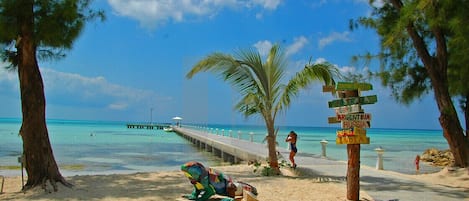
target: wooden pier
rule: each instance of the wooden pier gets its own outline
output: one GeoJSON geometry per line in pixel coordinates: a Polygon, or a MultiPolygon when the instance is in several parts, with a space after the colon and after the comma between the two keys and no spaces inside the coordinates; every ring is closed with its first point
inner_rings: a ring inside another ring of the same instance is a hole
{"type": "Polygon", "coordinates": [[[136,129],[145,129],[154,130],[152,129],[162,130],[166,127],[170,127],[170,124],[127,124],[127,128],[136,129]]]}
{"type": "MultiPolygon", "coordinates": [[[[201,149],[203,149],[208,152],[211,152],[215,155],[221,157],[225,161],[230,162],[235,164],[241,161],[253,161],[264,162],[268,160],[268,152],[267,145],[240,139],[234,138],[228,136],[224,136],[212,134],[206,132],[178,127],[173,127],[173,131],[179,135],[183,137],[201,149]]],[[[282,149],[283,152],[287,150],[282,149]]]]}

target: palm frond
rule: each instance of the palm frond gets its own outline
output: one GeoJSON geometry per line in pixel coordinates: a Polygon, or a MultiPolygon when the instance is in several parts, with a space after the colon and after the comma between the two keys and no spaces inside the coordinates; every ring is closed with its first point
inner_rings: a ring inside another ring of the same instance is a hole
{"type": "Polygon", "coordinates": [[[335,79],[341,79],[341,75],[338,69],[333,65],[329,63],[320,63],[318,64],[310,64],[306,65],[304,69],[296,74],[288,83],[285,87],[283,92],[281,102],[276,106],[281,110],[282,110],[289,106],[292,98],[296,97],[299,93],[300,90],[305,88],[311,84],[312,82],[319,81],[323,82],[326,85],[335,85],[335,79]]]}

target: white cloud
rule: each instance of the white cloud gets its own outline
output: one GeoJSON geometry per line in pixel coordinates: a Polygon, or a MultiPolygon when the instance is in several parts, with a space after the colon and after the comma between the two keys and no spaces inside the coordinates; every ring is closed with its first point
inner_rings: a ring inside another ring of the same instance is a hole
{"type": "Polygon", "coordinates": [[[271,10],[274,10],[280,5],[281,1],[282,0],[253,0],[254,5],[255,4],[262,5],[263,8],[271,10]]]}
{"type": "MultiPolygon", "coordinates": [[[[61,72],[48,68],[41,68],[41,72],[43,77],[46,96],[49,103],[64,104],[98,105],[113,110],[124,110],[130,107],[134,107],[166,103],[170,102],[172,98],[157,94],[153,91],[133,88],[128,87],[108,82],[103,76],[92,77],[88,77],[78,74],[73,73],[61,72]]],[[[17,92],[19,83],[16,71],[9,71],[0,66],[0,91],[4,94],[9,94],[17,92]]]]}
{"type": "Polygon", "coordinates": [[[286,51],[286,55],[292,55],[296,53],[300,50],[308,43],[308,39],[306,37],[302,36],[301,36],[294,39],[294,43],[287,47],[286,51]]]}
{"type": "Polygon", "coordinates": [[[128,106],[128,104],[124,103],[112,103],[110,104],[109,104],[108,108],[115,110],[123,110],[127,108],[128,106]]]}
{"type": "Polygon", "coordinates": [[[108,0],[108,2],[118,16],[119,15],[132,18],[138,20],[142,26],[152,28],[158,25],[166,23],[168,21],[173,21],[180,22],[190,17],[208,17],[216,15],[219,10],[226,8],[231,8],[236,9],[258,7],[269,10],[275,10],[281,2],[281,0],[254,0],[250,1],[232,0],[205,0],[201,1],[197,0],[120,0],[108,0]]]}
{"type": "Polygon", "coordinates": [[[318,58],[312,63],[315,64],[319,64],[327,62],[328,61],[324,58],[318,58]]]}
{"type": "Polygon", "coordinates": [[[261,56],[266,56],[270,53],[269,52],[273,45],[270,41],[266,40],[262,41],[259,41],[253,45],[258,51],[261,56]]]}
{"type": "MultiPolygon", "coordinates": [[[[295,38],[293,44],[290,45],[286,47],[285,52],[286,55],[289,56],[294,54],[301,50],[308,42],[308,40],[306,37],[302,36],[295,38]]],[[[263,40],[265,41],[259,41],[253,45],[258,51],[259,52],[261,56],[267,56],[270,50],[273,45],[273,43],[267,40],[263,40]]]]}
{"type": "Polygon", "coordinates": [[[342,33],[334,32],[332,33],[328,36],[319,40],[319,48],[321,49],[330,44],[336,41],[350,41],[352,40],[348,37],[349,35],[349,31],[348,33],[347,31],[342,33]]]}
{"type": "Polygon", "coordinates": [[[5,68],[8,65],[3,62],[0,62],[0,82],[10,82],[8,83],[18,82],[18,75],[16,70],[12,70],[10,71],[5,68]]]}
{"type": "Polygon", "coordinates": [[[152,91],[132,88],[111,83],[101,76],[95,77],[86,77],[79,74],[69,73],[56,71],[48,68],[41,68],[44,79],[46,94],[62,96],[68,96],[69,99],[80,100],[84,105],[88,102],[92,103],[99,102],[105,105],[110,109],[121,110],[125,109],[131,105],[143,105],[154,104],[155,102],[166,101],[171,101],[170,97],[161,96],[152,91]]]}
{"type": "Polygon", "coordinates": [[[346,74],[350,74],[348,73],[353,74],[356,72],[356,68],[354,67],[348,66],[344,66],[340,68],[339,67],[339,71],[343,74],[345,75],[346,74]]]}

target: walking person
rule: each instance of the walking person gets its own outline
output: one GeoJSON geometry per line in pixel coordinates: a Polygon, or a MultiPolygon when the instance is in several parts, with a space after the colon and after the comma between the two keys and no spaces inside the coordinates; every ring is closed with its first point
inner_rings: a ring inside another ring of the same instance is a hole
{"type": "Polygon", "coordinates": [[[294,158],[297,152],[297,148],[296,144],[297,140],[297,135],[294,131],[290,131],[290,132],[287,137],[285,141],[290,143],[290,153],[289,158],[291,162],[291,166],[294,168],[296,168],[297,164],[296,165],[295,160],[294,158]]]}

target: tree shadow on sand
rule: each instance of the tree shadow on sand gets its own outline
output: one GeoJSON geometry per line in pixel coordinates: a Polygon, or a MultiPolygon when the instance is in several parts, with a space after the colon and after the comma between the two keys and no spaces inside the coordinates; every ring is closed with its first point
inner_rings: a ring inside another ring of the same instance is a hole
{"type": "Polygon", "coordinates": [[[422,192],[427,193],[428,191],[428,196],[439,196],[449,198],[453,198],[459,200],[465,199],[469,197],[469,193],[468,189],[447,187],[440,185],[433,185],[411,180],[404,179],[400,179],[384,177],[362,176],[360,178],[360,185],[362,189],[368,192],[386,192],[394,193],[395,197],[404,196],[399,194],[399,190],[400,191],[422,192]],[[433,195],[429,194],[432,193],[433,195]]]}

